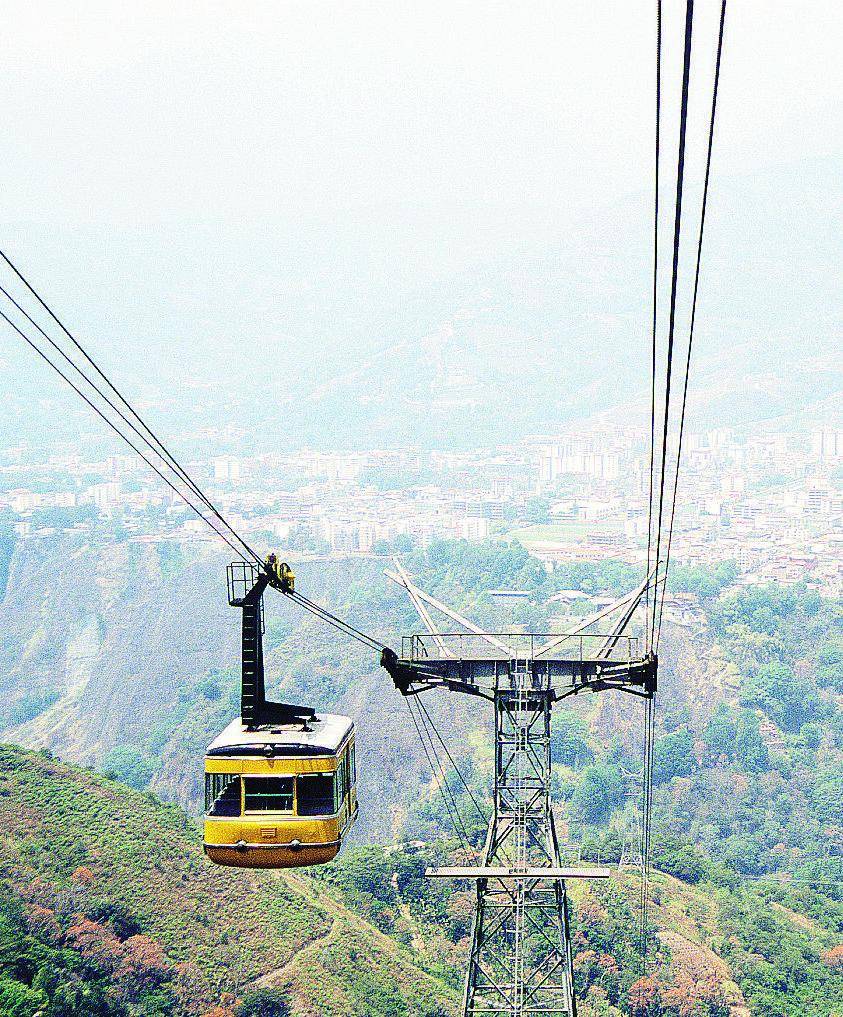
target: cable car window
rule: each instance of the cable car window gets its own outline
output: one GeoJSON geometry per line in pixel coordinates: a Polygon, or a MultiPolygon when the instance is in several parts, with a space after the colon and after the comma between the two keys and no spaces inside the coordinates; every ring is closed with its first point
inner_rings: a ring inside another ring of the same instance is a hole
{"type": "Polygon", "coordinates": [[[353,741],[349,750],[351,781],[352,786],[356,784],[356,759],[355,744],[353,741]]]}
{"type": "Polygon", "coordinates": [[[302,775],[297,778],[297,811],[300,816],[330,815],[339,810],[335,808],[334,795],[334,779],[332,774],[313,774],[311,775],[302,775]]]}
{"type": "Polygon", "coordinates": [[[291,812],[293,807],[293,777],[244,777],[245,797],[245,811],[250,812],[256,811],[277,812],[291,812]]]}
{"type": "Polygon", "coordinates": [[[235,774],[215,773],[207,773],[205,787],[205,811],[209,816],[218,817],[226,817],[239,816],[241,812],[240,777],[235,774]]]}

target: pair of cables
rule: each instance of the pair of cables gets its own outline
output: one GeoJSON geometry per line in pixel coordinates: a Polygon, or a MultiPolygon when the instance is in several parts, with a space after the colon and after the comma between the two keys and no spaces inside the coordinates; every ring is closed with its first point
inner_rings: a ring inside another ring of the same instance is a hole
{"type": "MultiPolygon", "coordinates": [[[[727,4],[727,0],[721,0],[700,219],[696,242],[696,254],[687,347],[683,373],[675,459],[669,468],[669,435],[676,428],[671,416],[671,400],[677,327],[676,316],[679,277],[686,147],[695,0],[686,0],[675,194],[673,216],[672,256],[659,462],[657,467],[656,397],[658,380],[659,268],[662,69],[663,34],[662,0],[656,0],[656,103],[651,362],[651,395],[647,575],[654,571],[652,608],[648,589],[646,595],[646,643],[648,652],[658,652],[674,528],[699,288],[703,242],[708,201],[727,4]],[[668,488],[667,479],[672,472],[672,485],[668,488]],[[663,542],[665,546],[664,563],[661,558],[663,542]]],[[[645,702],[644,733],[644,760],[642,782],[641,869],[639,947],[642,975],[646,974],[648,941],[649,882],[651,861],[653,754],[655,722],[655,703],[651,695],[645,702]]]]}
{"type": "Polygon", "coordinates": [[[0,250],[0,259],[44,315],[41,325],[6,285],[0,284],[0,291],[6,303],[0,308],[0,317],[104,422],[109,428],[139,456],[162,481],[239,556],[260,565],[261,559],[193,480],[179,461],[131,404],[7,255],[0,250]]]}
{"type": "Polygon", "coordinates": [[[489,817],[465,779],[423,702],[416,696],[404,698],[414,727],[446,810],[449,814],[454,831],[464,850],[470,852],[472,847],[466,824],[457,802],[457,796],[448,779],[447,768],[439,753],[438,743],[458,780],[480,818],[487,824],[489,817]]]}
{"type": "MultiPolygon", "coordinates": [[[[13,287],[0,281],[0,292],[5,302],[0,305],[0,317],[164,483],[178,497],[240,558],[262,570],[266,567],[264,560],[235,528],[199,486],[176,457],[138,412],[5,252],[0,251],[0,259],[34,305],[30,311],[24,305],[25,297],[12,292],[13,287]]],[[[291,590],[284,593],[297,605],[334,629],[378,652],[384,651],[385,644],[357,628],[298,592],[291,590]]]]}
{"type": "Polygon", "coordinates": [[[659,228],[660,228],[659,188],[661,163],[662,2],[657,0],[656,144],[655,143],[654,258],[653,258],[652,337],[651,338],[650,476],[649,477],[647,574],[655,568],[652,611],[648,600],[647,648],[657,652],[662,626],[665,583],[659,595],[659,579],[665,579],[668,571],[674,530],[710,180],[722,58],[727,0],[721,0],[709,123],[703,192],[697,237],[689,329],[682,384],[675,457],[671,463],[669,438],[677,426],[672,416],[689,90],[691,85],[694,0],[686,0],[660,454],[657,456],[656,397],[659,317],[659,228]]]}
{"type": "Polygon", "coordinates": [[[641,842],[640,846],[641,864],[639,931],[639,953],[641,964],[641,977],[646,976],[649,935],[649,886],[651,862],[653,764],[653,749],[655,725],[655,706],[653,697],[649,697],[645,703],[644,762],[642,785],[642,805],[641,842]]]}

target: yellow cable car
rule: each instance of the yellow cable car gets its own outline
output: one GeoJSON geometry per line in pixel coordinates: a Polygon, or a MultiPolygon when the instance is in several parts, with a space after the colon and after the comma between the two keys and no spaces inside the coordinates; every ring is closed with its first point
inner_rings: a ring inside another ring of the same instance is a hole
{"type": "Polygon", "coordinates": [[[357,815],[355,747],[353,722],[347,717],[326,714],[304,722],[250,730],[237,718],[207,748],[205,760],[205,792],[204,851],[213,862],[230,866],[271,868],[322,864],[334,858],[357,815]]]}
{"type": "Polygon", "coordinates": [[[325,714],[318,716],[312,707],[267,701],[265,690],[262,595],[268,585],[292,593],[295,578],[289,567],[271,554],[262,570],[247,562],[232,563],[228,569],[228,602],[241,610],[241,712],[206,749],[204,851],[217,864],[249,868],[283,868],[322,864],[335,857],[357,814],[354,726],[348,717],[325,714]]]}

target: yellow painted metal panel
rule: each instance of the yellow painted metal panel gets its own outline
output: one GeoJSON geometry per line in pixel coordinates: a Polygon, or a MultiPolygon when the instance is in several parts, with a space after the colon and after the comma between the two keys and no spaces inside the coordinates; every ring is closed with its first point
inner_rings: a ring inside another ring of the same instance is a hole
{"type": "Polygon", "coordinates": [[[210,817],[205,819],[205,841],[210,844],[235,844],[239,841],[250,843],[265,843],[271,835],[272,843],[285,843],[295,840],[305,843],[323,843],[339,839],[341,824],[338,817],[317,818],[302,818],[276,813],[263,813],[258,816],[249,815],[229,819],[210,817]],[[262,831],[274,830],[270,836],[262,831]]]}
{"type": "Polygon", "coordinates": [[[229,773],[249,775],[282,776],[303,773],[332,773],[336,770],[337,762],[336,757],[326,756],[324,757],[279,757],[270,759],[247,757],[226,758],[222,757],[205,757],[205,773],[229,773]]]}

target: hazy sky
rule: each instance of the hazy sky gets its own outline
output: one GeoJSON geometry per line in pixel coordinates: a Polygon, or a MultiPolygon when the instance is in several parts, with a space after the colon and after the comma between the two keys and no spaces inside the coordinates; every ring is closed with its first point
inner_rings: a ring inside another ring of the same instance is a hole
{"type": "MultiPolygon", "coordinates": [[[[160,222],[248,220],[399,202],[439,205],[459,201],[589,207],[650,186],[652,134],[654,7],[652,0],[555,0],[551,2],[250,2],[14,2],[5,5],[0,82],[3,94],[0,217],[7,222],[154,224],[160,222]]],[[[718,156],[718,172],[743,175],[771,165],[840,162],[843,146],[841,123],[843,7],[837,0],[732,0],[729,10],[718,156]]],[[[714,40],[716,0],[698,0],[699,83],[706,86],[714,40]]],[[[665,0],[667,62],[678,59],[680,1],[665,0]]],[[[705,115],[702,99],[693,112],[705,115]]]]}
{"type": "MultiPolygon", "coordinates": [[[[250,397],[257,373],[281,377],[289,393],[308,393],[362,356],[434,332],[490,286],[503,312],[518,311],[528,368],[602,354],[611,368],[648,339],[654,106],[655,0],[555,0],[551,2],[196,2],[74,3],[7,0],[0,60],[0,240],[120,380],[160,403],[178,394],[184,364],[195,385],[222,383],[250,397]],[[507,279],[520,272],[519,291],[512,302],[507,279]]],[[[843,5],[837,0],[730,0],[699,322],[699,358],[738,378],[749,369],[787,375],[807,342],[828,360],[839,347],[843,134],[843,5]]],[[[686,319],[720,0],[697,0],[680,317],[686,319]]],[[[669,228],[684,1],[665,0],[664,226],[669,228]]],[[[30,380],[43,394],[31,427],[46,444],[57,406],[82,413],[15,337],[0,335],[0,371],[30,380]]],[[[643,353],[640,376],[608,378],[618,394],[647,380],[643,353]]],[[[223,407],[198,407],[197,418],[215,424],[223,407]]],[[[569,388],[588,383],[570,364],[569,388]]]]}

